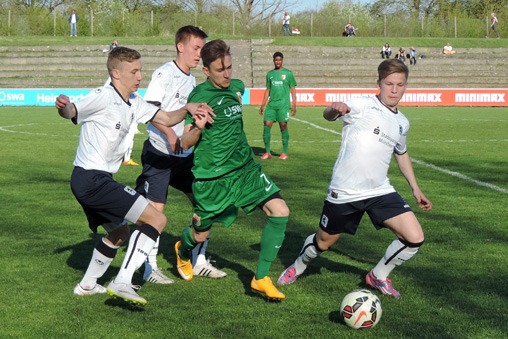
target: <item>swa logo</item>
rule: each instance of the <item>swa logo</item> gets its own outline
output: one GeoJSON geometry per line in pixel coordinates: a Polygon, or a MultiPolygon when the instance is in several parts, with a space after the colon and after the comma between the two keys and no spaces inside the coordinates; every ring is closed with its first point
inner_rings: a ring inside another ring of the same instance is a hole
{"type": "Polygon", "coordinates": [[[378,127],[376,127],[373,132],[374,134],[379,135],[380,131],[380,128],[378,127]]]}

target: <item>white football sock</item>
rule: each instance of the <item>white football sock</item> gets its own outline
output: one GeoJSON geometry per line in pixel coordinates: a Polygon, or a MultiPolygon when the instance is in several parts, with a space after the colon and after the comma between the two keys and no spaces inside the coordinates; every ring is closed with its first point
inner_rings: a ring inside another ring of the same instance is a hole
{"type": "Polygon", "coordinates": [[[132,234],[129,241],[129,245],[126,254],[119,272],[114,281],[116,283],[120,283],[131,284],[133,274],[146,260],[156,241],[160,234],[155,228],[147,224],[143,224],[136,230],[132,234]]]}
{"type": "Polygon", "coordinates": [[[103,238],[97,245],[94,249],[93,254],[86,272],[83,278],[80,283],[80,286],[84,289],[91,289],[97,284],[97,279],[102,277],[109,267],[114,258],[119,247],[107,243],[103,238]]]}
{"type": "Polygon", "coordinates": [[[160,237],[158,237],[152,250],[149,254],[145,263],[145,271],[149,271],[151,272],[152,270],[157,268],[157,261],[156,257],[157,257],[160,239],[160,237]]]}
{"type": "Polygon", "coordinates": [[[206,264],[206,258],[205,254],[209,239],[209,235],[206,240],[202,243],[198,243],[197,246],[194,247],[192,251],[192,266],[194,267],[198,265],[201,265],[206,264]]]}
{"type": "Polygon", "coordinates": [[[403,243],[399,239],[395,239],[388,247],[383,257],[379,262],[373,269],[373,273],[376,278],[382,280],[386,280],[393,269],[398,266],[407,261],[415,255],[418,251],[419,247],[409,247],[403,243]]]}
{"type": "Polygon", "coordinates": [[[316,233],[315,233],[308,236],[305,241],[300,254],[296,260],[294,264],[296,270],[296,274],[299,275],[303,273],[307,267],[311,260],[319,256],[323,252],[317,249],[315,245],[315,241],[316,233]]]}

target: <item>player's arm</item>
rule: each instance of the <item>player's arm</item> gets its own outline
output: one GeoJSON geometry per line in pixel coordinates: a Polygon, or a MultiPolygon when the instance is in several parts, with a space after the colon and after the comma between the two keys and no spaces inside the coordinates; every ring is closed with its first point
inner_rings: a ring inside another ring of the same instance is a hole
{"type": "Polygon", "coordinates": [[[329,121],[334,121],[338,119],[339,117],[343,116],[351,111],[351,109],[346,103],[340,102],[334,102],[334,103],[326,108],[323,113],[324,118],[329,121]]]}
{"type": "Polygon", "coordinates": [[[69,119],[73,119],[76,115],[76,109],[74,105],[70,101],[69,97],[65,95],[61,94],[57,98],[55,102],[55,106],[58,110],[59,115],[64,118],[69,119]]]}
{"type": "Polygon", "coordinates": [[[199,140],[201,136],[203,128],[205,127],[207,122],[205,118],[201,116],[196,116],[193,123],[187,124],[184,128],[184,132],[182,136],[181,143],[181,147],[186,150],[195,145],[199,140]]]}
{"type": "Polygon", "coordinates": [[[181,154],[184,152],[183,151],[180,145],[180,140],[172,128],[167,126],[162,125],[158,123],[152,123],[157,129],[166,135],[169,144],[173,153],[177,154],[181,154]]]}
{"type": "Polygon", "coordinates": [[[173,126],[177,124],[182,121],[187,113],[190,113],[195,120],[198,116],[199,117],[206,120],[207,122],[212,123],[214,115],[212,108],[208,104],[204,103],[188,103],[183,107],[175,111],[167,112],[160,109],[153,119],[152,122],[158,123],[167,126],[173,126]]]}
{"type": "Polygon", "coordinates": [[[262,115],[264,114],[264,108],[267,103],[270,93],[270,88],[267,88],[265,91],[265,92],[262,104],[260,108],[259,114],[262,115]]]}
{"type": "Polygon", "coordinates": [[[420,189],[417,183],[409,154],[406,152],[403,154],[398,154],[394,151],[394,156],[397,162],[399,168],[401,172],[405,178],[412,189],[413,195],[416,199],[419,207],[423,210],[429,210],[433,207],[431,201],[427,199],[420,189]]]}
{"type": "Polygon", "coordinates": [[[290,88],[290,91],[292,99],[292,115],[293,117],[296,113],[296,87],[294,86],[290,88]]]}

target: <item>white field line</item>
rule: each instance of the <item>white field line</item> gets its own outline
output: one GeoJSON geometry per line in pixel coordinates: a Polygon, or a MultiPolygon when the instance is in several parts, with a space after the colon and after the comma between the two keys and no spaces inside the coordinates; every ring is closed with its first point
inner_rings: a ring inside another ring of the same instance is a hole
{"type": "MultiPolygon", "coordinates": [[[[473,183],[499,192],[507,194],[508,190],[494,185],[477,180],[457,172],[451,171],[437,166],[432,164],[428,163],[412,158],[411,157],[412,162],[416,163],[423,166],[445,173],[473,183]]],[[[335,134],[342,134],[334,130],[327,129],[309,122],[291,117],[291,119],[307,124],[322,130],[328,131],[335,134]]]]}

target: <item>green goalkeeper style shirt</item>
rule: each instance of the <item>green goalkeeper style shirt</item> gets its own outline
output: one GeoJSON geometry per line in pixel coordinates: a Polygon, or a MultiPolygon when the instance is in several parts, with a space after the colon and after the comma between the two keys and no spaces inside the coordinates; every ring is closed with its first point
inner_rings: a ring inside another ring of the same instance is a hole
{"type": "Polygon", "coordinates": [[[296,81],[292,72],[286,68],[282,68],[280,71],[272,70],[267,73],[266,82],[266,87],[270,90],[268,106],[275,108],[286,106],[289,107],[291,106],[290,97],[290,89],[297,85],[296,81]]]}
{"type": "MultiPolygon", "coordinates": [[[[218,177],[240,168],[253,158],[253,152],[247,141],[246,135],[243,128],[243,120],[241,96],[246,88],[241,80],[232,79],[229,88],[225,89],[217,88],[208,80],[194,88],[188,99],[188,103],[207,103],[213,110],[216,115],[212,124],[207,124],[194,148],[195,156],[192,171],[197,179],[209,179],[218,177]]],[[[193,122],[192,117],[189,113],[185,120],[185,125],[193,122]]]]}

